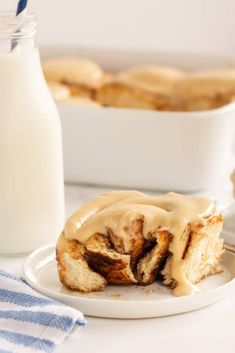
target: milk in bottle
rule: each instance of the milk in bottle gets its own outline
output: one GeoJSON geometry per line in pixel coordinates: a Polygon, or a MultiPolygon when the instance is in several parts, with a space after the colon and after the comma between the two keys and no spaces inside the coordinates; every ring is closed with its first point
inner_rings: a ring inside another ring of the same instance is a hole
{"type": "Polygon", "coordinates": [[[34,44],[35,24],[35,17],[29,14],[19,18],[15,18],[9,13],[0,13],[0,253],[12,254],[28,252],[44,244],[50,243],[57,238],[62,229],[64,221],[64,199],[61,130],[59,117],[54,103],[51,97],[42,73],[38,51],[34,44]]]}

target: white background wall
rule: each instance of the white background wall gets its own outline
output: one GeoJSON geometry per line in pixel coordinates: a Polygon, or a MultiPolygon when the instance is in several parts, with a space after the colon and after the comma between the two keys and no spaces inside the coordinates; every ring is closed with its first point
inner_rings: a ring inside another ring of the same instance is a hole
{"type": "Polygon", "coordinates": [[[40,22],[39,31],[39,41],[45,43],[55,43],[79,44],[114,47],[151,48],[170,50],[177,50],[235,54],[235,0],[29,0],[30,8],[37,13],[40,22]]]}

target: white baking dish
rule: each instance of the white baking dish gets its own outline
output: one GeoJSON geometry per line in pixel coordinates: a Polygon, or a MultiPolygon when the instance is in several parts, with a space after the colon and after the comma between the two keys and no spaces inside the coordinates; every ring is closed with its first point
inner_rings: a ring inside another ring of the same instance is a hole
{"type": "MultiPolygon", "coordinates": [[[[79,107],[75,105],[58,104],[62,124],[64,151],[65,177],[67,181],[127,187],[188,192],[209,188],[218,183],[231,170],[232,148],[234,137],[235,103],[217,109],[203,112],[162,112],[141,110],[106,108],[79,107]]],[[[97,60],[105,69],[114,71],[137,65],[152,64],[163,64],[188,69],[195,69],[210,68],[218,66],[235,65],[234,60],[218,57],[206,57],[195,55],[154,53],[88,49],[80,48],[52,48],[43,50],[44,56],[70,55],[74,54],[81,55],[97,60]]]]}

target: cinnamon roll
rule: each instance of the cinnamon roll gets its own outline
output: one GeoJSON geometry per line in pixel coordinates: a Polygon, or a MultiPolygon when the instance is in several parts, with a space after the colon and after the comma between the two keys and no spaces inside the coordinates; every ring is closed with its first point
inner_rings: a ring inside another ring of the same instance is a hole
{"type": "Polygon", "coordinates": [[[114,80],[102,85],[97,91],[95,97],[97,101],[106,106],[126,108],[148,109],[153,110],[180,110],[181,106],[179,99],[175,94],[175,86],[178,81],[185,77],[185,73],[179,69],[166,67],[150,66],[145,67],[135,68],[117,74],[114,80]]]}
{"type": "Polygon", "coordinates": [[[176,88],[176,93],[183,103],[184,110],[189,111],[196,111],[214,109],[220,107],[229,103],[230,102],[235,100],[235,69],[227,68],[222,69],[203,71],[199,71],[191,74],[187,77],[179,82],[176,88]]]}
{"type": "Polygon", "coordinates": [[[223,222],[221,214],[216,211],[214,202],[206,198],[197,196],[185,196],[171,192],[160,197],[151,197],[137,191],[114,191],[100,196],[84,205],[68,219],[58,241],[56,250],[57,254],[58,271],[61,282],[68,288],[84,292],[98,291],[104,289],[108,284],[141,285],[148,285],[157,280],[162,280],[163,284],[172,287],[174,295],[184,295],[191,294],[197,291],[196,283],[207,276],[221,271],[220,261],[223,250],[223,240],[219,237],[223,222]]]}
{"type": "Polygon", "coordinates": [[[64,84],[69,87],[71,94],[81,96],[88,97],[92,98],[96,89],[108,79],[108,76],[97,63],[91,60],[83,58],[73,57],[60,57],[62,58],[48,59],[43,62],[43,69],[45,77],[47,81],[53,81],[58,82],[64,84]]]}

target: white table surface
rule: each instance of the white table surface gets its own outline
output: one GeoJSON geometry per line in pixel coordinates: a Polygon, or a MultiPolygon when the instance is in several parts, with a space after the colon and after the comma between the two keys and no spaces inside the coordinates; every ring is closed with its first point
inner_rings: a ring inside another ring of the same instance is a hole
{"type": "MultiPolygon", "coordinates": [[[[235,287],[227,298],[214,305],[194,312],[168,317],[152,319],[124,320],[104,319],[88,317],[88,324],[78,332],[74,333],[55,349],[55,353],[120,353],[124,352],[133,353],[150,353],[154,352],[163,353],[189,353],[205,352],[210,353],[220,353],[222,352],[231,353],[235,352],[235,287]]],[[[86,200],[106,190],[105,188],[94,188],[71,186],[66,186],[66,214],[70,213],[86,200]]],[[[0,267],[21,276],[21,266],[25,257],[0,257],[0,267]]]]}

